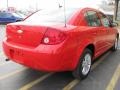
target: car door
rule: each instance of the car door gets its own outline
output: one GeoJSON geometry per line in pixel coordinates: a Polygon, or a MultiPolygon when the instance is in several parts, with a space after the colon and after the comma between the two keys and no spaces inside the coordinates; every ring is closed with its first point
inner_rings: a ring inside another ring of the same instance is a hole
{"type": "Polygon", "coordinates": [[[99,14],[101,19],[102,25],[103,26],[102,29],[103,30],[107,33],[105,34],[106,40],[107,49],[108,48],[112,46],[115,39],[114,29],[111,27],[110,21],[104,14],[100,13],[99,14]]]}
{"type": "Polygon", "coordinates": [[[106,36],[105,38],[106,34],[106,31],[104,30],[102,30],[102,25],[99,17],[98,16],[97,12],[96,11],[92,11],[90,10],[86,12],[85,17],[88,24],[89,28],[91,31],[90,30],[91,34],[91,36],[92,34],[95,41],[96,55],[96,56],[100,54],[104,51],[104,49],[106,46],[106,36]]]}

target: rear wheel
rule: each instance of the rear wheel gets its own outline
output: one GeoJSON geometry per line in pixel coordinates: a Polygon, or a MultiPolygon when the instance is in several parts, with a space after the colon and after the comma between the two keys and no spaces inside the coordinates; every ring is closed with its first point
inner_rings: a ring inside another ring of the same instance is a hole
{"type": "Polygon", "coordinates": [[[73,72],[73,76],[76,78],[81,79],[83,79],[87,77],[90,71],[91,67],[92,56],[92,52],[88,49],[85,49],[82,55],[81,54],[80,62],[77,67],[73,72]]]}
{"type": "Polygon", "coordinates": [[[116,51],[118,48],[118,37],[117,39],[116,37],[115,42],[112,48],[112,51],[116,51]]]}

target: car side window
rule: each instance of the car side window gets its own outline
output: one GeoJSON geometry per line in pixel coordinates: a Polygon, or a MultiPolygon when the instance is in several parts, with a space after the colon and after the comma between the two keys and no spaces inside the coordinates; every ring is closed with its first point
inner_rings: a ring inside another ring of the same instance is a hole
{"type": "Polygon", "coordinates": [[[8,18],[12,17],[13,16],[9,13],[6,13],[5,17],[8,18]]]}
{"type": "Polygon", "coordinates": [[[2,13],[1,11],[0,16],[1,18],[5,16],[5,13],[2,13]]]}
{"type": "Polygon", "coordinates": [[[89,26],[101,26],[101,23],[99,17],[98,17],[96,12],[94,11],[88,11],[85,13],[85,17],[87,22],[89,26]]]}
{"type": "Polygon", "coordinates": [[[4,13],[0,13],[0,17],[3,18],[9,18],[13,16],[9,13],[3,12],[4,13]]]}
{"type": "Polygon", "coordinates": [[[99,14],[101,18],[101,21],[104,27],[109,27],[110,25],[110,21],[109,20],[104,14],[100,13],[99,14]]]}

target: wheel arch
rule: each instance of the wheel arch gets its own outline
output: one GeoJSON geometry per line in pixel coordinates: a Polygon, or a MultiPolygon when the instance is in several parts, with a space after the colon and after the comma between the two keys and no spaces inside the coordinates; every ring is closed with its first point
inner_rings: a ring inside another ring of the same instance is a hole
{"type": "Polygon", "coordinates": [[[82,55],[83,52],[86,48],[91,50],[93,54],[92,55],[93,59],[94,58],[95,52],[95,45],[93,43],[89,43],[85,45],[82,45],[83,46],[79,48],[81,49],[80,50],[77,54],[78,54],[74,63],[73,64],[74,69],[76,69],[77,65],[79,64],[80,60],[79,60],[81,55],[82,55]],[[83,47],[84,46],[84,48],[82,48],[83,47]]]}
{"type": "Polygon", "coordinates": [[[92,51],[92,57],[94,57],[95,53],[95,48],[94,44],[90,44],[86,46],[85,49],[87,48],[88,49],[92,51]]]}

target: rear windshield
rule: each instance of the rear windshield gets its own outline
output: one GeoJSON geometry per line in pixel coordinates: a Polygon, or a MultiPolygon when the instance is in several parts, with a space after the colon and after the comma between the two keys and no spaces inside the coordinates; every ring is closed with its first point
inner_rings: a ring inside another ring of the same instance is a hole
{"type": "MultiPolygon", "coordinates": [[[[64,9],[60,8],[62,9],[52,10],[42,10],[37,12],[25,20],[25,21],[30,22],[34,22],[32,21],[39,22],[58,22],[63,23],[65,19],[64,14],[64,9]]],[[[74,13],[75,14],[76,9],[66,9],[66,19],[67,23],[68,21],[71,17],[74,13]]]]}

